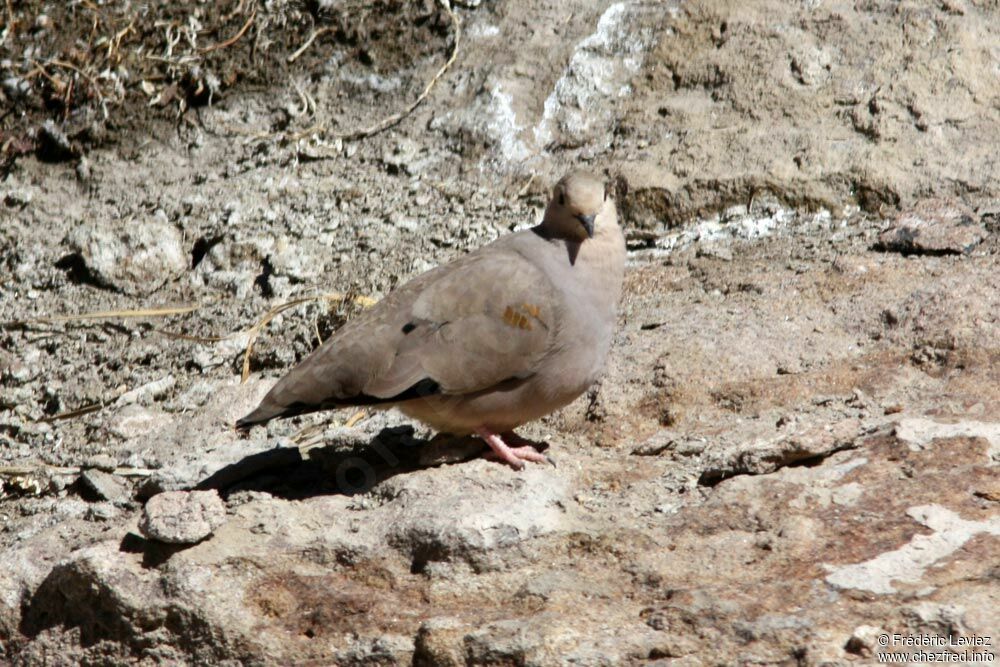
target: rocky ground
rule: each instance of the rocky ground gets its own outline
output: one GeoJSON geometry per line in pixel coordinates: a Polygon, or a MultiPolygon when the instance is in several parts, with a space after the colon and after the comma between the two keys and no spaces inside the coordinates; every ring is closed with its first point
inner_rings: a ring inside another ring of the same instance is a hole
{"type": "Polygon", "coordinates": [[[431,2],[163,2],[137,10],[132,3],[44,3],[27,0],[0,8],[0,661],[16,664],[507,665],[845,665],[875,663],[882,635],[980,640],[980,658],[1000,642],[1000,134],[1000,10],[989,2],[724,2],[465,0],[448,8],[431,2]],[[445,441],[394,413],[334,413],[276,423],[241,440],[231,428],[280,374],[343,322],[401,280],[538,219],[550,183],[581,163],[615,180],[630,253],[620,325],[605,378],[578,402],[523,431],[548,440],[557,468],[532,466],[520,473],[478,458],[479,443],[445,441]]]}

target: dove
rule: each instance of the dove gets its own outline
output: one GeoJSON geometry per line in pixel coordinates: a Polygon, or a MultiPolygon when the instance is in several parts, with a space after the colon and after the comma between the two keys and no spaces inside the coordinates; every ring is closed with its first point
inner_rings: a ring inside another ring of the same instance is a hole
{"type": "Polygon", "coordinates": [[[528,462],[549,461],[532,442],[514,434],[514,429],[564,407],[586,391],[600,375],[611,345],[624,274],[625,244],[609,187],[599,177],[584,171],[571,171],[555,185],[540,224],[505,236],[455,260],[413,278],[343,326],[274,385],[256,409],[235,423],[241,432],[274,419],[351,406],[393,407],[438,431],[458,436],[477,435],[489,446],[494,456],[519,471],[528,462]]]}

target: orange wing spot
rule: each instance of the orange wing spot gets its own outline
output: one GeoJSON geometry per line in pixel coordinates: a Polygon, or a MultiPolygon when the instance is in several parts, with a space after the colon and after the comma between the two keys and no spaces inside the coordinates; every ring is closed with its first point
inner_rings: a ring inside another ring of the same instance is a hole
{"type": "Polygon", "coordinates": [[[531,322],[528,317],[511,306],[507,306],[502,317],[504,323],[510,326],[524,330],[531,330],[533,327],[531,322]]]}
{"type": "Polygon", "coordinates": [[[525,312],[533,318],[538,318],[540,314],[541,310],[539,306],[532,304],[527,303],[523,303],[521,307],[525,312]]]}

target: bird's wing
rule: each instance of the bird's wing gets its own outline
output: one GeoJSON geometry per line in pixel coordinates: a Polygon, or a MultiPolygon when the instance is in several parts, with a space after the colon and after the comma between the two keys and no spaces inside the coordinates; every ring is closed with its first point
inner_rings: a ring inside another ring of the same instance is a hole
{"type": "Polygon", "coordinates": [[[401,304],[409,314],[394,348],[391,362],[365,384],[364,394],[388,399],[399,395],[422,382],[426,391],[434,387],[444,394],[464,394],[482,390],[514,378],[522,379],[532,375],[550,347],[556,330],[558,308],[556,293],[545,274],[531,262],[512,250],[474,254],[445,268],[425,283],[401,304]]]}

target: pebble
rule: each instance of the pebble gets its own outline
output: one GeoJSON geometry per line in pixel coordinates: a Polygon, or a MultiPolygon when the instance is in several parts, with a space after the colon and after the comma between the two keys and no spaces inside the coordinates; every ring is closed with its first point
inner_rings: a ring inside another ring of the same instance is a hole
{"type": "Polygon", "coordinates": [[[729,247],[712,243],[708,243],[699,247],[696,252],[697,257],[717,259],[722,261],[729,262],[733,260],[733,252],[729,247]]]}
{"type": "Polygon", "coordinates": [[[126,503],[130,498],[130,491],[114,475],[95,468],[83,470],[80,475],[81,482],[102,499],[116,503],[126,503]]]}
{"type": "Polygon", "coordinates": [[[986,231],[973,211],[960,202],[944,199],[931,199],[922,201],[901,213],[891,227],[880,235],[875,249],[911,254],[967,254],[986,238],[986,231]]]}
{"type": "Polygon", "coordinates": [[[25,208],[33,201],[33,193],[28,190],[24,189],[22,190],[13,190],[5,193],[3,200],[4,204],[7,206],[15,208],[25,208]]]}
{"type": "Polygon", "coordinates": [[[436,617],[424,621],[418,631],[415,641],[414,664],[454,665],[456,666],[466,664],[463,653],[463,639],[468,630],[467,626],[458,619],[451,617],[436,617]]]}
{"type": "Polygon", "coordinates": [[[143,290],[187,269],[191,259],[185,248],[183,236],[174,225],[163,222],[163,216],[154,214],[149,220],[117,229],[110,225],[80,225],[69,234],[68,245],[81,256],[96,281],[102,284],[119,287],[129,286],[143,290]]]}
{"type": "Polygon", "coordinates": [[[109,455],[105,454],[100,454],[88,458],[82,467],[86,469],[95,469],[101,471],[110,473],[114,471],[117,466],[117,463],[115,459],[109,455]]]}
{"type": "Polygon", "coordinates": [[[172,544],[193,544],[201,541],[211,535],[226,520],[226,507],[216,491],[173,491],[161,493],[151,498],[144,508],[139,530],[149,539],[172,544]]]}
{"type": "Polygon", "coordinates": [[[850,653],[863,656],[870,656],[879,646],[877,638],[885,634],[883,629],[874,626],[864,625],[857,626],[851,636],[845,644],[845,649],[850,653]]]}

